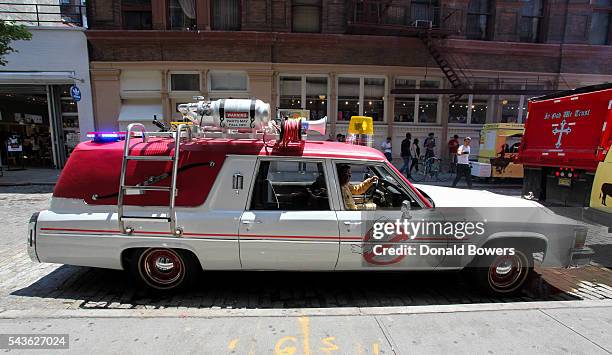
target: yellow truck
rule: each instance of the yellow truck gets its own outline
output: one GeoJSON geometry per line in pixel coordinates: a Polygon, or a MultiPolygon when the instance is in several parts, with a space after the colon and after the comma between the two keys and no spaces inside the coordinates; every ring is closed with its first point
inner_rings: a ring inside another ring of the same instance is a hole
{"type": "Polygon", "coordinates": [[[585,212],[585,217],[607,226],[612,230],[612,154],[607,154],[605,160],[598,163],[598,165],[593,182],[591,193],[589,208],[585,212]]]}
{"type": "Polygon", "coordinates": [[[519,149],[520,144],[524,131],[524,125],[515,123],[493,123],[491,124],[485,124],[480,134],[478,161],[472,162],[472,175],[481,178],[523,178],[523,165],[514,162],[519,149]]]}

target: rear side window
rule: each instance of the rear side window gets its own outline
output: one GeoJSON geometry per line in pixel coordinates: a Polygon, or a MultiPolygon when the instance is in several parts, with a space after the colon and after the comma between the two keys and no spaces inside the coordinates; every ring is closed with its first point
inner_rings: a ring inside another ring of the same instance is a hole
{"type": "Polygon", "coordinates": [[[322,162],[285,161],[281,160],[272,160],[270,161],[262,161],[259,166],[251,200],[251,210],[330,210],[326,179],[322,162]]]}

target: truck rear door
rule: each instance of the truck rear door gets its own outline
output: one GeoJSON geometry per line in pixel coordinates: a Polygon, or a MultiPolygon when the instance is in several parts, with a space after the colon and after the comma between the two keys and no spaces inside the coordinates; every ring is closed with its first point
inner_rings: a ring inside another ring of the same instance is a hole
{"type": "Polygon", "coordinates": [[[524,165],[531,166],[572,167],[589,171],[594,171],[601,158],[600,151],[605,142],[603,137],[608,129],[605,122],[609,114],[612,97],[612,89],[529,102],[529,113],[525,128],[525,132],[519,152],[519,159],[524,165]]]}

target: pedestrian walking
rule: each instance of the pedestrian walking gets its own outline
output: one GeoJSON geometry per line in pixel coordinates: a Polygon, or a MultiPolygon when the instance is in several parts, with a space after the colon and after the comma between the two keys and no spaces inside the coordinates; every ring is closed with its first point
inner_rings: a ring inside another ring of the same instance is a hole
{"type": "Polygon", "coordinates": [[[450,172],[455,174],[456,170],[457,158],[457,150],[459,146],[458,135],[455,134],[451,140],[449,140],[448,145],[449,154],[450,160],[450,172]]]}
{"type": "Polygon", "coordinates": [[[388,161],[392,162],[392,148],[391,137],[387,137],[386,141],[384,141],[381,145],[381,149],[386,157],[388,161]]]}
{"type": "Polygon", "coordinates": [[[424,141],[423,145],[425,149],[425,160],[428,160],[427,159],[435,156],[434,151],[434,149],[436,145],[434,134],[433,132],[430,132],[427,137],[424,141]]]}
{"type": "Polygon", "coordinates": [[[471,172],[469,160],[470,150],[471,137],[465,137],[463,145],[459,146],[456,153],[457,159],[457,169],[456,176],[451,187],[455,187],[462,177],[465,177],[467,184],[468,188],[472,189],[471,172]]]}
{"type": "Polygon", "coordinates": [[[420,153],[419,141],[418,138],[415,138],[412,145],[411,146],[411,151],[410,149],[412,159],[411,166],[408,172],[408,177],[411,177],[411,174],[413,170],[419,171],[418,166],[418,164],[420,153]]]}
{"type": "Polygon", "coordinates": [[[405,172],[409,177],[410,175],[410,164],[412,159],[411,156],[411,135],[410,133],[406,133],[406,137],[401,143],[401,157],[403,160],[403,164],[400,170],[399,169],[400,173],[404,173],[405,172]]]}

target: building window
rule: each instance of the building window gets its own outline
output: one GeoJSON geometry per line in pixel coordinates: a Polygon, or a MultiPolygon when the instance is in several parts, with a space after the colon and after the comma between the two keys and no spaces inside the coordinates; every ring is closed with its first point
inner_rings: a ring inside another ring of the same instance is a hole
{"type": "Polygon", "coordinates": [[[356,77],[338,77],[338,121],[345,121],[350,120],[351,116],[363,115],[372,117],[374,121],[380,122],[384,121],[384,107],[386,92],[386,79],[382,78],[356,77]]]}
{"type": "Polygon", "coordinates": [[[385,85],[385,78],[364,78],[363,115],[373,117],[373,121],[384,121],[384,107],[385,85]]]}
{"type": "Polygon", "coordinates": [[[200,75],[196,73],[171,73],[170,77],[171,91],[181,91],[200,92],[200,75]]]}
{"type": "Polygon", "coordinates": [[[327,116],[327,101],[328,81],[327,77],[306,77],[306,92],[305,109],[310,110],[310,120],[316,120],[327,116]]]}
{"type": "Polygon", "coordinates": [[[244,92],[248,91],[248,76],[246,72],[236,71],[211,71],[209,74],[209,91],[214,92],[219,91],[228,92],[226,91],[237,92],[244,92]]]}
{"type": "Polygon", "coordinates": [[[428,26],[439,27],[440,7],[440,0],[415,0],[410,2],[410,10],[412,23],[417,26],[428,26]]]}
{"type": "Polygon", "coordinates": [[[468,97],[462,95],[462,98],[456,102],[449,104],[449,110],[448,123],[450,124],[454,123],[461,124],[466,124],[468,121],[468,107],[469,102],[468,97]]]}
{"type": "MultiPolygon", "coordinates": [[[[394,122],[400,122],[434,124],[438,122],[438,107],[441,96],[429,94],[418,94],[416,95],[404,95],[396,97],[394,105],[394,122]]],[[[421,80],[415,79],[397,78],[395,81],[395,89],[440,88],[441,82],[437,80],[421,80]]]]}
{"type": "Polygon", "coordinates": [[[195,0],[169,0],[168,11],[169,9],[169,15],[170,29],[175,30],[196,30],[196,4],[195,0]]]}
{"type": "Polygon", "coordinates": [[[298,76],[281,76],[280,79],[279,88],[280,92],[279,97],[279,108],[284,109],[302,109],[302,100],[301,87],[302,77],[298,76]]]}
{"type": "Polygon", "coordinates": [[[486,122],[488,106],[488,98],[485,96],[480,96],[468,95],[462,97],[459,101],[449,104],[449,115],[448,120],[449,124],[483,124],[486,122]]]}
{"type": "Polygon", "coordinates": [[[412,97],[396,97],[394,105],[394,122],[408,122],[412,123],[414,122],[416,103],[414,96],[412,97]]]}
{"type": "Polygon", "coordinates": [[[490,0],[470,0],[468,7],[466,30],[466,35],[467,39],[484,40],[488,39],[488,22],[490,14],[489,3],[490,0]]]}
{"type": "MultiPolygon", "coordinates": [[[[394,122],[407,122],[411,123],[415,122],[414,117],[415,119],[416,104],[415,95],[408,95],[406,96],[396,97],[394,104],[394,122]]],[[[417,86],[417,81],[412,79],[396,79],[394,82],[395,89],[415,89],[417,86]]]]}
{"type": "Polygon", "coordinates": [[[239,31],[241,27],[241,11],[240,0],[212,0],[212,7],[213,13],[212,30],[239,31]]]}
{"type": "Polygon", "coordinates": [[[305,109],[310,111],[310,120],[316,120],[328,116],[328,97],[329,93],[328,80],[327,76],[307,75],[281,75],[279,78],[279,109],[305,109]]]}
{"type": "MultiPolygon", "coordinates": [[[[438,104],[440,99],[439,95],[424,94],[420,94],[418,97],[418,123],[434,124],[438,122],[437,116],[438,114],[438,104]]],[[[436,89],[441,87],[441,82],[436,80],[420,80],[419,83],[419,88],[432,88],[436,89]]]]}
{"type": "Polygon", "coordinates": [[[485,96],[477,96],[472,98],[471,104],[471,108],[470,123],[473,124],[485,124],[487,119],[487,114],[489,103],[489,99],[485,96]]]}
{"type": "Polygon", "coordinates": [[[589,39],[589,43],[600,45],[612,44],[612,0],[595,0],[591,21],[591,25],[589,39]]]}
{"type": "Polygon", "coordinates": [[[338,121],[349,121],[352,116],[360,116],[360,111],[359,103],[360,101],[360,78],[350,77],[340,77],[338,80],[338,121]]]}
{"type": "Polygon", "coordinates": [[[540,29],[543,16],[543,0],[522,0],[521,13],[519,32],[519,40],[522,42],[540,42],[540,29]]]}
{"type": "Polygon", "coordinates": [[[520,98],[512,96],[513,97],[501,98],[501,123],[515,123],[519,122],[519,108],[520,98]]]}
{"type": "Polygon", "coordinates": [[[151,0],[123,0],[121,4],[122,16],[122,27],[126,30],[148,30],[152,29],[152,19],[151,0]]]}
{"type": "Polygon", "coordinates": [[[419,100],[418,119],[419,123],[426,123],[433,124],[437,123],[438,102],[438,98],[432,97],[420,97],[419,100]]]}
{"type": "Polygon", "coordinates": [[[316,33],[321,31],[321,0],[294,0],[292,6],[292,28],[293,32],[316,33]]]}

